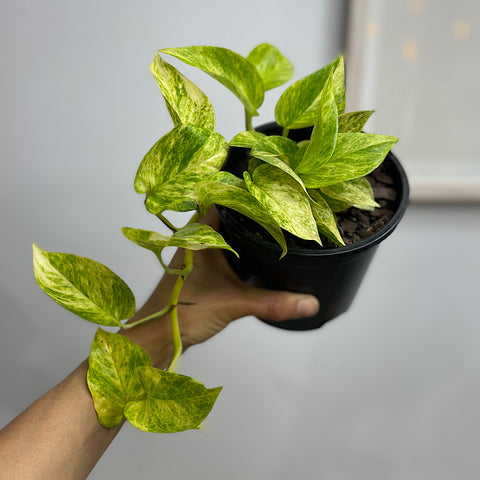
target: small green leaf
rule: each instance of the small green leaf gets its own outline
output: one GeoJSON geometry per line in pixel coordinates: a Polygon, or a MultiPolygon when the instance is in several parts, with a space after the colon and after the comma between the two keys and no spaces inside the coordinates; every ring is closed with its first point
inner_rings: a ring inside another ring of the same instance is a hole
{"type": "Polygon", "coordinates": [[[328,161],[334,152],[337,138],[338,128],[338,115],[333,88],[333,76],[330,75],[322,91],[320,98],[320,110],[314,126],[308,146],[301,160],[298,164],[295,170],[298,173],[304,173],[309,171],[328,161]]]}
{"type": "Polygon", "coordinates": [[[264,207],[273,217],[282,228],[303,239],[316,241],[321,245],[315,220],[312,213],[309,199],[306,193],[298,183],[286,173],[279,169],[268,164],[264,164],[256,168],[252,179],[246,171],[243,175],[248,188],[251,193],[264,207]]]}
{"type": "Polygon", "coordinates": [[[229,143],[230,146],[249,148],[253,147],[253,145],[266,136],[260,132],[248,130],[238,133],[229,143]]]}
{"type": "Polygon", "coordinates": [[[70,254],[43,251],[33,244],[34,273],[38,284],[43,291],[63,307],[84,319],[101,325],[112,326],[119,326],[122,320],[131,317],[135,312],[135,299],[133,293],[123,280],[105,266],[91,259],[70,254]]]}
{"type": "Polygon", "coordinates": [[[173,433],[198,428],[210,412],[221,390],[221,387],[208,389],[203,385],[189,377],[153,368],[148,366],[136,368],[136,388],[143,392],[143,398],[132,401],[125,406],[125,416],[131,424],[143,431],[162,433],[173,433]]]}
{"type": "Polygon", "coordinates": [[[222,167],[228,151],[228,145],[225,139],[219,134],[206,129],[188,124],[182,124],[177,126],[157,142],[146,155],[139,166],[135,180],[135,188],[137,193],[147,193],[146,206],[152,214],[159,214],[166,210],[171,210],[183,212],[195,209],[197,205],[194,186],[196,182],[206,179],[222,167]]]}
{"type": "Polygon", "coordinates": [[[272,89],[285,83],[291,79],[294,73],[294,67],[286,57],[275,47],[267,43],[263,43],[254,48],[249,54],[247,58],[257,69],[263,81],[264,87],[266,91],[272,89]]]}
{"type": "Polygon", "coordinates": [[[275,117],[278,124],[287,129],[295,129],[307,127],[314,125],[319,113],[321,107],[320,102],[321,94],[324,86],[332,72],[334,72],[332,81],[338,112],[342,114],[344,107],[344,100],[345,96],[343,82],[343,59],[340,57],[330,64],[319,70],[299,80],[286,89],[278,100],[275,110],[275,117]]]}
{"type": "Polygon", "coordinates": [[[361,132],[369,118],[375,111],[358,111],[356,112],[345,113],[339,116],[339,122],[338,129],[339,133],[350,133],[361,132]]]}
{"type": "Polygon", "coordinates": [[[98,329],[91,347],[91,352],[89,358],[89,367],[87,377],[87,383],[93,399],[99,422],[104,427],[111,428],[119,424],[123,418],[124,408],[127,402],[141,398],[142,390],[138,391],[134,378],[136,368],[142,366],[150,366],[150,358],[145,350],[122,335],[111,333],[98,329]]]}
{"type": "Polygon", "coordinates": [[[269,232],[282,248],[282,256],[286,255],[287,249],[286,242],[280,227],[277,224],[275,220],[270,214],[248,191],[230,184],[211,181],[205,181],[197,183],[196,190],[200,204],[204,212],[214,204],[221,205],[236,211],[250,218],[260,224],[263,228],[269,232]]]}
{"type": "Polygon", "coordinates": [[[383,135],[360,133],[342,133],[337,135],[337,142],[335,151],[330,160],[305,174],[299,174],[307,188],[316,188],[328,186],[365,176],[380,165],[391,148],[398,140],[397,138],[383,135]]]}
{"type": "Polygon", "coordinates": [[[221,235],[208,225],[196,223],[186,225],[178,230],[170,237],[156,232],[125,227],[122,228],[123,234],[130,240],[140,246],[152,251],[158,255],[166,247],[179,247],[191,250],[201,250],[211,248],[217,248],[230,250],[238,256],[234,250],[227,244],[221,235]]]}
{"type": "Polygon", "coordinates": [[[321,233],[338,245],[343,246],[345,245],[337,226],[337,219],[329,204],[318,191],[313,190],[309,190],[312,211],[318,227],[321,233]]]}
{"type": "Polygon", "coordinates": [[[171,65],[166,62],[156,53],[150,68],[161,90],[171,116],[175,125],[182,123],[190,123],[197,126],[209,129],[214,130],[215,126],[215,115],[213,107],[206,95],[192,82],[171,65]]]}
{"type": "Polygon", "coordinates": [[[375,200],[373,191],[371,186],[367,179],[363,177],[322,188],[321,190],[323,194],[330,198],[357,208],[367,210],[372,210],[376,207],[380,206],[375,200]]]}
{"type": "Polygon", "coordinates": [[[264,98],[264,86],[260,75],[254,65],[240,55],[228,49],[211,46],[192,46],[186,47],[161,49],[161,52],[171,55],[184,62],[200,69],[214,78],[234,93],[241,101],[250,115],[258,115],[257,109],[262,105],[264,98]]]}

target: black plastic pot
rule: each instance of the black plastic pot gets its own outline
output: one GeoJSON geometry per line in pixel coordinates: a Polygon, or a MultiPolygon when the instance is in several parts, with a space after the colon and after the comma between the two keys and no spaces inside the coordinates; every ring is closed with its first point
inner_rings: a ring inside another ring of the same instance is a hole
{"type": "MultiPolygon", "coordinates": [[[[380,230],[368,238],[352,245],[336,248],[290,249],[285,257],[280,260],[281,250],[277,243],[267,241],[257,233],[262,228],[255,224],[253,229],[249,229],[249,222],[243,222],[239,214],[223,207],[216,207],[221,220],[221,232],[225,239],[240,255],[240,260],[231,254],[226,255],[232,267],[242,279],[266,288],[314,294],[320,300],[320,312],[313,317],[302,319],[293,319],[282,322],[266,322],[281,328],[293,330],[305,330],[317,328],[348,310],[357,292],[378,245],[393,232],[404,214],[408,203],[409,187],[406,175],[397,158],[390,152],[385,160],[386,164],[390,164],[391,175],[394,181],[397,192],[396,211],[388,223],[380,230]]],[[[248,161],[248,150],[244,149],[232,148],[224,168],[240,177],[242,170],[248,161]]],[[[280,134],[280,129],[276,123],[269,123],[257,129],[261,132],[272,135],[280,134]]],[[[290,138],[299,141],[309,137],[311,129],[303,129],[291,132],[290,138]]]]}

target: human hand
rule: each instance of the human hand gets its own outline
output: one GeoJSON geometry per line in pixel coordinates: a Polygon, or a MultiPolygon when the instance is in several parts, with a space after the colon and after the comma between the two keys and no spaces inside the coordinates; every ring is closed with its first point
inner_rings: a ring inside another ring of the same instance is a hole
{"type": "MultiPolygon", "coordinates": [[[[274,321],[311,316],[318,312],[319,304],[315,296],[288,292],[261,289],[247,285],[238,278],[229,265],[222,251],[213,248],[194,252],[194,268],[187,278],[179,298],[178,315],[184,350],[193,345],[203,342],[223,329],[234,320],[248,315],[252,315],[274,321]]],[[[168,314],[128,330],[123,333],[144,347],[150,355],[154,365],[163,367],[167,365],[172,355],[170,318],[168,314]]],[[[132,322],[160,310],[168,303],[169,297],[176,279],[174,275],[165,274],[149,299],[130,321],[132,322]]],[[[171,268],[181,269],[184,261],[184,249],[178,249],[170,265],[171,268]]],[[[218,228],[218,218],[212,208],[204,219],[206,223],[218,228]]]]}

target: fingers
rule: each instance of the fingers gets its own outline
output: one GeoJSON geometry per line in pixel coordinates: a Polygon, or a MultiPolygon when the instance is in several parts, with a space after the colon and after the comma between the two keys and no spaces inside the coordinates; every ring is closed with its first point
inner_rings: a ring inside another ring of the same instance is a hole
{"type": "Polygon", "coordinates": [[[318,313],[319,307],[319,301],[315,296],[311,295],[280,291],[267,290],[258,288],[251,288],[246,296],[244,303],[241,307],[239,314],[236,318],[241,316],[252,315],[265,319],[275,321],[279,321],[313,316],[318,313]]]}

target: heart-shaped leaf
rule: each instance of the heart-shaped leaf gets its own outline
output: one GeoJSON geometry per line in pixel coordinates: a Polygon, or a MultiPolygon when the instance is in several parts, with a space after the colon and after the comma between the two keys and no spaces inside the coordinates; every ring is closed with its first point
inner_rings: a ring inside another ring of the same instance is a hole
{"type": "Polygon", "coordinates": [[[196,190],[201,208],[201,212],[205,212],[214,204],[221,205],[236,211],[250,218],[255,221],[271,234],[273,238],[277,241],[282,248],[282,257],[286,254],[287,250],[286,242],[281,229],[271,215],[248,191],[228,183],[224,183],[217,181],[205,181],[199,182],[196,186],[196,190]]]}
{"type": "Polygon", "coordinates": [[[70,254],[44,251],[33,244],[34,273],[38,284],[43,291],[63,307],[84,319],[104,326],[119,326],[122,320],[131,317],[135,312],[135,299],[133,293],[123,280],[105,266],[91,259],[70,254]]]}
{"type": "Polygon", "coordinates": [[[345,113],[339,116],[339,120],[338,129],[339,133],[350,133],[361,132],[369,118],[375,111],[358,111],[356,112],[345,113]]]}
{"type": "Polygon", "coordinates": [[[91,347],[91,352],[89,358],[89,367],[87,377],[87,383],[93,399],[99,422],[104,427],[111,428],[117,425],[123,420],[124,408],[127,402],[141,398],[143,392],[137,390],[137,384],[133,381],[136,368],[142,366],[150,366],[150,358],[145,350],[122,335],[111,333],[98,329],[91,347]]]}
{"type": "Polygon", "coordinates": [[[315,220],[312,213],[309,199],[306,193],[298,183],[286,173],[280,169],[267,164],[257,166],[253,174],[253,180],[247,172],[244,173],[244,179],[250,192],[264,207],[273,217],[282,228],[303,239],[316,241],[321,245],[315,220]]]}
{"type": "Polygon", "coordinates": [[[342,133],[337,135],[337,142],[335,151],[329,161],[312,170],[304,174],[299,174],[307,188],[318,188],[333,185],[364,176],[372,171],[380,165],[391,148],[398,140],[397,138],[383,135],[360,133],[342,133]]]}
{"type": "Polygon", "coordinates": [[[219,134],[206,129],[188,124],[182,124],[177,126],[157,142],[146,155],[139,166],[135,180],[135,188],[137,193],[147,193],[146,206],[151,213],[158,214],[168,209],[182,212],[196,209],[195,183],[205,179],[221,169],[228,151],[228,145],[225,139],[219,134]]]}
{"type": "Polygon", "coordinates": [[[330,159],[335,149],[338,130],[338,116],[333,87],[333,76],[331,73],[325,84],[320,97],[320,107],[319,114],[315,122],[314,126],[308,146],[301,160],[296,167],[296,172],[300,173],[304,173],[316,168],[330,159]]]}
{"type": "Polygon", "coordinates": [[[211,46],[191,46],[189,47],[169,48],[160,50],[162,52],[171,55],[184,62],[200,69],[214,78],[234,93],[241,101],[250,115],[258,115],[257,109],[262,105],[264,98],[264,88],[262,79],[254,65],[245,58],[229,49],[211,46]]]}
{"type": "Polygon", "coordinates": [[[171,65],[164,61],[158,53],[156,53],[150,68],[161,90],[169,112],[175,125],[182,123],[190,123],[197,126],[209,129],[214,130],[215,126],[215,115],[213,107],[206,95],[192,82],[171,65]]]}
{"type": "Polygon", "coordinates": [[[122,232],[128,239],[142,247],[152,251],[156,254],[159,255],[165,247],[179,247],[191,250],[201,250],[211,248],[217,248],[230,250],[238,256],[234,250],[227,244],[221,235],[208,225],[196,223],[186,225],[178,230],[170,237],[156,232],[125,227],[122,228],[122,232]]]}
{"type": "Polygon", "coordinates": [[[373,191],[371,186],[367,179],[362,177],[342,183],[320,188],[322,193],[331,199],[336,200],[344,204],[366,210],[372,210],[376,207],[381,207],[375,200],[373,191]]]}
{"type": "Polygon", "coordinates": [[[335,61],[321,69],[299,80],[286,89],[278,100],[275,110],[275,117],[278,124],[287,129],[295,129],[307,127],[314,125],[319,113],[321,107],[320,102],[322,90],[330,75],[333,72],[332,84],[337,105],[337,109],[339,113],[343,112],[345,100],[345,94],[343,80],[343,58],[339,57],[335,61]]]}
{"type": "Polygon", "coordinates": [[[138,367],[136,371],[136,389],[143,392],[142,399],[129,402],[125,407],[125,416],[131,424],[143,431],[162,433],[173,433],[198,428],[210,412],[221,390],[221,387],[208,389],[203,385],[189,377],[149,367],[138,367]]]}
{"type": "Polygon", "coordinates": [[[294,73],[294,67],[286,57],[275,47],[267,43],[263,43],[254,48],[249,54],[247,58],[257,69],[263,81],[265,91],[272,89],[285,83],[291,79],[294,73]]]}
{"type": "Polygon", "coordinates": [[[230,146],[249,148],[253,147],[258,141],[265,137],[265,135],[259,132],[251,130],[248,130],[241,132],[234,137],[229,143],[230,146]]]}

